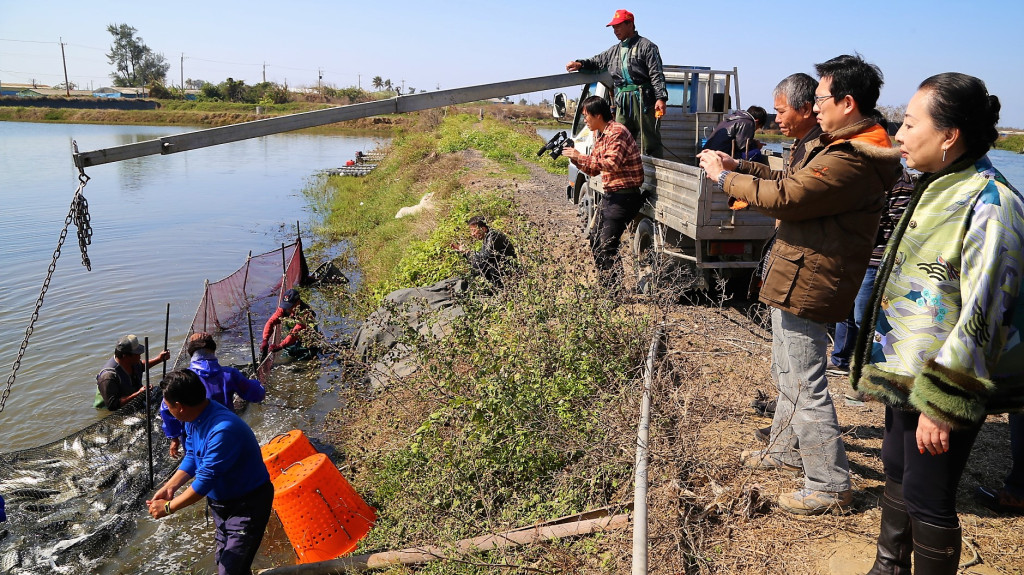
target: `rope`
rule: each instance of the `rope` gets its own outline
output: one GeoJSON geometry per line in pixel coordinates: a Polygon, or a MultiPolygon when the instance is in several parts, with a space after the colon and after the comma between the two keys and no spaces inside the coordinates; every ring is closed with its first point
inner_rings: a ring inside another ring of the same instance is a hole
{"type": "MultiPolygon", "coordinates": [[[[0,413],[4,409],[25,353],[47,291],[56,267],[57,262],[61,254],[61,249],[66,239],[69,227],[73,222],[77,229],[77,235],[82,256],[82,264],[91,272],[91,263],[87,254],[87,246],[91,244],[92,232],[88,210],[88,203],[82,192],[89,178],[80,167],[79,182],[55,250],[40,292],[15,361],[7,381],[6,387],[0,396],[0,413]]],[[[73,145],[77,154],[77,144],[73,145]]]]}

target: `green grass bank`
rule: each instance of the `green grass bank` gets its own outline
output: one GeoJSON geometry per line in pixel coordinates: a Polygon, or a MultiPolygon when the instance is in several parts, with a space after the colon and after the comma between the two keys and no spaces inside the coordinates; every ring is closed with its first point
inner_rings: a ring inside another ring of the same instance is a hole
{"type": "MultiPolygon", "coordinates": [[[[432,284],[441,279],[468,273],[464,261],[447,246],[469,240],[464,220],[481,213],[512,239],[518,251],[519,273],[501,293],[462,300],[466,314],[441,338],[409,334],[402,342],[416,350],[421,369],[374,393],[357,386],[342,390],[346,407],[331,414],[327,430],[343,458],[343,472],[367,501],[378,509],[378,522],[360,548],[367,552],[434,544],[444,546],[462,539],[630,501],[636,412],[631,392],[647,345],[649,319],[643,312],[626,313],[609,302],[579,269],[579,258],[560,250],[518,211],[513,188],[529,177],[528,160],[556,172],[565,172],[566,160],[535,159],[541,140],[533,133],[495,119],[436,113],[422,114],[415,129],[399,131],[387,159],[366,178],[333,177],[312,183],[306,192],[321,222],[316,234],[326,242],[348,239],[365,280],[353,299],[364,316],[392,289],[432,284]],[[410,218],[394,219],[399,207],[416,204],[425,193],[434,193],[435,208],[410,218]]],[[[417,572],[444,574],[492,573],[496,570],[619,572],[624,554],[610,551],[607,535],[462,557],[459,561],[440,561],[418,568],[417,572]]]]}

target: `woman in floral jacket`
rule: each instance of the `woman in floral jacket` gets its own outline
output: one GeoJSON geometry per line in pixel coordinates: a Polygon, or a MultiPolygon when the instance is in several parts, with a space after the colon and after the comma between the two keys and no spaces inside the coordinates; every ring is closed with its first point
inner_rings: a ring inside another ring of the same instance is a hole
{"type": "Polygon", "coordinates": [[[855,388],[886,403],[882,456],[886,479],[876,561],[869,574],[909,573],[912,551],[915,573],[956,574],[961,548],[961,531],[956,512],[956,490],[977,434],[986,414],[1024,410],[1024,348],[1021,344],[1024,316],[1021,282],[1024,271],[1024,199],[992,165],[985,154],[997,137],[999,99],[988,94],[983,81],[960,73],[943,73],[925,80],[908,104],[904,123],[896,137],[908,166],[922,172],[907,210],[890,239],[864,323],[876,330],[864,329],[859,337],[850,379],[855,388]]]}

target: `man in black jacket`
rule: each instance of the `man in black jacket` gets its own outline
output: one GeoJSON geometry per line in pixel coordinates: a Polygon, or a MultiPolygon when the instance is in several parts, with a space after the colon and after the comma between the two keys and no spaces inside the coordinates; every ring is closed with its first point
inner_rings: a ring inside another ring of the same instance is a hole
{"type": "Polygon", "coordinates": [[[745,111],[740,110],[727,116],[717,125],[702,149],[720,151],[738,159],[750,159],[745,155],[752,150],[757,151],[761,146],[754,138],[755,131],[764,127],[768,115],[765,110],[758,106],[751,106],[745,111]]]}
{"type": "Polygon", "coordinates": [[[515,250],[510,241],[502,232],[490,229],[484,216],[477,215],[467,220],[471,235],[474,239],[483,240],[481,250],[471,253],[460,245],[453,246],[457,251],[467,257],[469,263],[474,275],[481,276],[496,287],[500,288],[512,262],[516,257],[515,250]]]}

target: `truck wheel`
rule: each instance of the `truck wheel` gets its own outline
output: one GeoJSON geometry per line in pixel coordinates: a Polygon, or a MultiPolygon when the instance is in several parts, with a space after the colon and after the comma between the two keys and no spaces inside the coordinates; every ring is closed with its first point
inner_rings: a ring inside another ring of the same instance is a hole
{"type": "Polygon", "coordinates": [[[591,235],[596,224],[596,214],[597,210],[594,195],[591,190],[588,183],[584,183],[581,189],[578,210],[580,216],[584,224],[584,236],[589,238],[591,235]]]}
{"type": "Polygon", "coordinates": [[[637,291],[646,295],[650,295],[654,293],[660,268],[661,257],[657,252],[655,244],[655,230],[654,223],[649,219],[645,218],[637,226],[632,239],[632,250],[635,257],[635,265],[637,282],[636,287],[637,291]]]}

